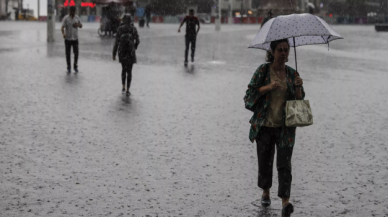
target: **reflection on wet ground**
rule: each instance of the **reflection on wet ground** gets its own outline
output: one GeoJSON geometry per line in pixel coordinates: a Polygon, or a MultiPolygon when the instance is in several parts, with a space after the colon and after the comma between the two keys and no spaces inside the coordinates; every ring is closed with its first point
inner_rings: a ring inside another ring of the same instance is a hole
{"type": "Polygon", "coordinates": [[[123,93],[121,97],[121,99],[123,103],[122,105],[124,105],[131,104],[131,100],[130,95],[125,94],[123,93]]]}
{"type": "Polygon", "coordinates": [[[66,83],[73,84],[75,85],[78,81],[78,76],[77,78],[78,73],[70,73],[66,72],[66,78],[65,76],[66,80],[66,83]]]}
{"type": "Polygon", "coordinates": [[[187,65],[189,66],[185,66],[185,70],[187,73],[194,74],[195,72],[195,65],[187,65]]]}

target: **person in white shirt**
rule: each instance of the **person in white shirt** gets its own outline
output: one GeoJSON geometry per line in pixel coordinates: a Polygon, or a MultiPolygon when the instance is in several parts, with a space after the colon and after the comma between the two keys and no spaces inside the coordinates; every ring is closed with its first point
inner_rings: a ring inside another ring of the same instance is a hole
{"type": "Polygon", "coordinates": [[[65,16],[62,21],[62,25],[61,29],[63,37],[65,40],[66,56],[67,66],[67,70],[69,74],[71,71],[71,61],[70,59],[71,47],[73,47],[74,59],[74,70],[77,74],[78,70],[78,64],[77,66],[79,50],[78,33],[78,28],[82,28],[82,26],[80,18],[76,15],[75,16],[76,8],[72,6],[69,11],[69,15],[65,16]]]}

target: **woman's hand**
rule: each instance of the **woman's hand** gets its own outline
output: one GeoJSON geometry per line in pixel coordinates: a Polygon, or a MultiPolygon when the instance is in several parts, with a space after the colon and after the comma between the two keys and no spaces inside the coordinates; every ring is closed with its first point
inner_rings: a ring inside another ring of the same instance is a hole
{"type": "Polygon", "coordinates": [[[277,80],[271,82],[270,85],[270,90],[274,90],[280,88],[281,86],[279,82],[279,79],[275,79],[277,80]]]}
{"type": "Polygon", "coordinates": [[[298,76],[296,76],[295,79],[295,96],[297,100],[302,100],[302,94],[301,87],[303,84],[303,80],[298,76]]]}
{"type": "Polygon", "coordinates": [[[295,81],[295,83],[294,83],[296,87],[299,87],[303,85],[303,79],[302,79],[298,76],[296,76],[295,81]]]}

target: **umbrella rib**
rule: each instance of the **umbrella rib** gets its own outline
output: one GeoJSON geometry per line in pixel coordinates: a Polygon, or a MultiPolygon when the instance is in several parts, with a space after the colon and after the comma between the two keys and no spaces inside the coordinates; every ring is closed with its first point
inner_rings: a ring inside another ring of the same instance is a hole
{"type": "MultiPolygon", "coordinates": [[[[299,32],[297,19],[295,18],[297,18],[295,13],[294,15],[293,13],[295,21],[296,25],[295,23],[296,29],[296,31],[299,35],[300,33],[299,32]]],[[[296,36],[298,37],[302,36],[300,35],[296,36]]],[[[295,39],[294,42],[295,44],[295,39]]]]}
{"type": "MultiPolygon", "coordinates": [[[[269,27],[269,31],[276,20],[275,18],[271,18],[274,19],[271,24],[270,29],[269,27]]],[[[268,43],[267,40],[268,34],[267,37],[266,37],[264,42],[267,43],[268,43]]]]}
{"type": "Polygon", "coordinates": [[[327,43],[322,35],[321,37],[325,43],[327,43]]]}

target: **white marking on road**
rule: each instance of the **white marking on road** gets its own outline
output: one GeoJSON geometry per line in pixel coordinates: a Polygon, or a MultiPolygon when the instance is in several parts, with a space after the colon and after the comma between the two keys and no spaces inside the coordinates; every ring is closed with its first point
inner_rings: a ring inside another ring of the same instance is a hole
{"type": "Polygon", "coordinates": [[[210,61],[207,63],[216,64],[226,64],[226,62],[225,61],[221,61],[213,60],[214,61],[210,61]]]}

